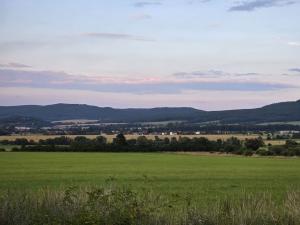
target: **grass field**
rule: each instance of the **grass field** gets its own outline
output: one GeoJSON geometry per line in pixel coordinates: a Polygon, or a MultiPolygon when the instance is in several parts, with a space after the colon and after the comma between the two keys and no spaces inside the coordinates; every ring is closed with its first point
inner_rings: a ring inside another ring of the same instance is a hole
{"type": "Polygon", "coordinates": [[[235,195],[244,192],[256,193],[269,192],[277,198],[281,198],[288,189],[300,191],[300,158],[251,158],[235,156],[202,156],[161,153],[152,154],[144,153],[140,154],[136,153],[23,153],[5,152],[0,154],[0,190],[15,189],[25,189],[36,190],[41,187],[47,187],[55,189],[73,185],[101,185],[109,178],[114,177],[117,183],[129,185],[137,189],[150,186],[156,191],[170,195],[191,193],[195,198],[210,199],[225,195],[235,195]]]}

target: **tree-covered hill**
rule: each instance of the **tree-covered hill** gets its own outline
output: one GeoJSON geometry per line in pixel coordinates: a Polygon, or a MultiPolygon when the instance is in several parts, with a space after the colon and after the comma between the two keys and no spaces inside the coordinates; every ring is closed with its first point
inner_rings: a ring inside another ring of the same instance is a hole
{"type": "Polygon", "coordinates": [[[102,122],[123,122],[127,123],[134,122],[176,121],[203,122],[214,121],[218,121],[221,123],[250,123],[275,122],[296,121],[300,121],[300,100],[293,102],[285,102],[268,105],[260,108],[252,109],[231,110],[219,111],[205,111],[187,107],[171,108],[167,107],[146,109],[142,108],[116,109],[108,107],[100,107],[87,105],[73,104],[58,104],[42,106],[38,105],[8,106],[0,106],[0,118],[5,118],[14,116],[31,117],[47,121],[71,120],[78,119],[98,120],[102,122]]]}

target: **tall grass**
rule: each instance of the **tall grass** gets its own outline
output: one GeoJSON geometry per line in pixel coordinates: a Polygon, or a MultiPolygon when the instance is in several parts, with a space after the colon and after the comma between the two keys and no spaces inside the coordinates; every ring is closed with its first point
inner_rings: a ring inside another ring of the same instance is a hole
{"type": "Polygon", "coordinates": [[[182,197],[165,197],[148,189],[136,191],[131,188],[109,185],[104,187],[91,187],[81,188],[71,187],[63,191],[46,189],[42,189],[38,192],[22,191],[8,191],[2,194],[0,200],[0,225],[97,225],[167,225],[281,225],[300,225],[300,192],[288,192],[285,198],[280,202],[274,201],[270,194],[245,194],[241,197],[220,199],[205,206],[196,203],[190,196],[182,197]]]}

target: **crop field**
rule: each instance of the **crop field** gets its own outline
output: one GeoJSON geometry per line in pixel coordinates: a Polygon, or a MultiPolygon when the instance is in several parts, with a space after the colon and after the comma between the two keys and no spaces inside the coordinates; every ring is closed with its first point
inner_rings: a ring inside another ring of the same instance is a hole
{"type": "Polygon", "coordinates": [[[229,156],[211,156],[165,153],[41,153],[26,153],[4,152],[0,155],[0,190],[4,191],[8,189],[22,189],[37,190],[43,187],[47,187],[51,189],[58,189],[67,187],[71,185],[87,186],[104,184],[108,178],[121,185],[129,185],[136,189],[151,187],[154,191],[170,195],[177,194],[181,195],[189,193],[196,199],[207,200],[226,195],[236,195],[244,192],[251,193],[258,193],[267,192],[278,198],[282,198],[287,190],[300,190],[300,158],[269,158],[229,156]]]}

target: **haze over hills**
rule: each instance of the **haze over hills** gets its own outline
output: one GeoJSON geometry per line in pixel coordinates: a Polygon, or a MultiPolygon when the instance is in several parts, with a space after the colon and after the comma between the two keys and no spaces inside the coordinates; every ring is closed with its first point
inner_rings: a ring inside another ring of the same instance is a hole
{"type": "Polygon", "coordinates": [[[300,121],[300,100],[293,102],[287,102],[277,103],[254,109],[229,110],[221,111],[205,111],[187,107],[170,108],[166,107],[146,109],[139,108],[121,109],[116,109],[108,107],[100,107],[87,105],[73,104],[57,104],[44,106],[36,105],[8,106],[0,106],[0,118],[2,119],[12,117],[30,117],[46,121],[52,121],[81,119],[98,120],[101,122],[122,122],[126,123],[135,122],[141,122],[172,121],[176,120],[178,121],[199,122],[218,121],[221,123],[251,123],[274,122],[300,121]]]}

